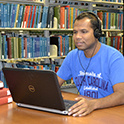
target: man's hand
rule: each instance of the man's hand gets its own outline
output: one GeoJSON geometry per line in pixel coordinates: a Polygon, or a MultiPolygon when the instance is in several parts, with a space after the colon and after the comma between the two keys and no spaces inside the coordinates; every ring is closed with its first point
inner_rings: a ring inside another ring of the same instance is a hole
{"type": "Polygon", "coordinates": [[[69,115],[71,115],[75,117],[77,116],[78,117],[84,116],[90,113],[94,110],[95,110],[95,105],[94,100],[88,100],[82,97],[78,97],[74,99],[77,101],[79,101],[79,102],[72,106],[69,110],[68,116],[69,115]]]}

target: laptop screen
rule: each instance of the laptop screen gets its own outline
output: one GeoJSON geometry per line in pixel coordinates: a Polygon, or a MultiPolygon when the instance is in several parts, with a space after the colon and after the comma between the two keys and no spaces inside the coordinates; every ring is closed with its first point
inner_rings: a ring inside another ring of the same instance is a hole
{"type": "Polygon", "coordinates": [[[14,102],[19,103],[21,103],[33,105],[43,107],[51,108],[55,109],[64,110],[65,108],[59,85],[56,74],[55,72],[48,70],[39,70],[31,69],[13,68],[3,68],[4,75],[8,86],[12,95],[14,102]]]}

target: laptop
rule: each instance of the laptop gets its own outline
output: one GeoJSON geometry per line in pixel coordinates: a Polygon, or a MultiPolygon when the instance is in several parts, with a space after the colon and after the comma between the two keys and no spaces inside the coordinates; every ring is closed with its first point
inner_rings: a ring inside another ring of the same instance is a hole
{"type": "Polygon", "coordinates": [[[8,86],[10,90],[14,102],[16,102],[17,106],[40,110],[50,112],[67,115],[68,113],[68,109],[77,102],[75,101],[63,100],[63,98],[61,94],[61,90],[58,82],[56,73],[50,70],[37,70],[33,69],[15,68],[2,68],[8,86]]]}

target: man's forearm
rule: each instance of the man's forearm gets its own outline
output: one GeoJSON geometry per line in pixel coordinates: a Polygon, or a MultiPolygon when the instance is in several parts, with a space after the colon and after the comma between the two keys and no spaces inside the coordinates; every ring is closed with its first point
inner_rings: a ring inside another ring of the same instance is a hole
{"type": "Polygon", "coordinates": [[[94,99],[93,102],[94,100],[94,108],[97,109],[110,107],[118,105],[120,105],[124,104],[124,93],[120,92],[114,92],[114,93],[106,97],[98,99],[94,99]]]}

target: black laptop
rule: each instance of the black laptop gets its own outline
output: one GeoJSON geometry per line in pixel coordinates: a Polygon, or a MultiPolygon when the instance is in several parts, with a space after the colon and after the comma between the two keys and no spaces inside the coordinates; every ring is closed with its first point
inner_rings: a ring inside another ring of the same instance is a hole
{"type": "Polygon", "coordinates": [[[60,87],[58,82],[56,73],[52,71],[48,70],[39,70],[31,69],[13,68],[2,68],[8,86],[12,95],[14,103],[15,101],[17,105],[17,106],[35,109],[51,112],[68,115],[68,110],[72,105],[76,103],[76,101],[73,101],[63,100],[61,93],[60,87]]]}

